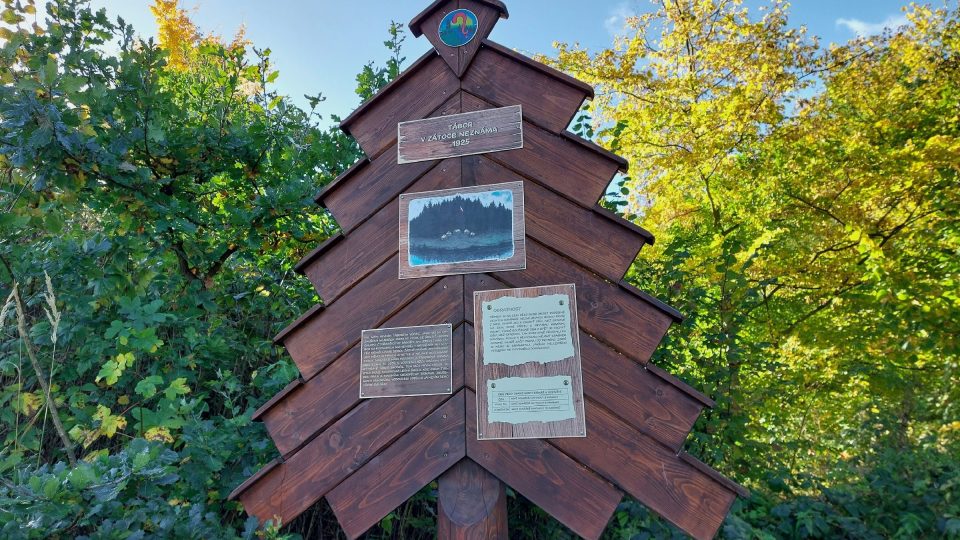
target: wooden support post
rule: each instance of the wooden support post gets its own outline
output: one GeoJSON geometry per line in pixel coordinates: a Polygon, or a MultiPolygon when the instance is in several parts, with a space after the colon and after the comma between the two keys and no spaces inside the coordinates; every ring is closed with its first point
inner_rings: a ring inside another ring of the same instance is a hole
{"type": "Polygon", "coordinates": [[[464,459],[450,469],[439,478],[439,498],[438,538],[442,540],[467,540],[508,539],[508,534],[505,486],[502,482],[470,459],[464,459]]]}

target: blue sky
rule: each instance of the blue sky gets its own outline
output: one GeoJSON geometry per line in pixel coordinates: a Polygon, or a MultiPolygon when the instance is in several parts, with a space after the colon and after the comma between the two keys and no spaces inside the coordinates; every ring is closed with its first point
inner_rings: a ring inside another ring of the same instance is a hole
{"type": "MultiPolygon", "coordinates": [[[[429,4],[431,0],[366,0],[351,2],[315,0],[181,0],[201,29],[231,38],[241,24],[246,26],[248,38],[258,47],[269,47],[280,76],[276,83],[280,92],[294,97],[298,104],[305,106],[304,94],[322,93],[328,100],[318,108],[326,119],[332,114],[345,116],[359,105],[359,98],[354,94],[355,76],[364,63],[374,60],[381,65],[386,58],[386,28],[391,20],[406,23],[429,4]]],[[[506,0],[511,16],[498,24],[491,37],[500,43],[527,53],[551,53],[553,41],[578,42],[592,51],[610,46],[614,34],[621,30],[624,16],[651,8],[648,0],[593,0],[587,9],[582,1],[564,0],[506,0]]],[[[909,0],[795,0],[791,9],[791,25],[803,25],[826,42],[844,42],[859,33],[873,33],[902,21],[901,9],[909,0]]],[[[106,8],[111,17],[120,15],[143,36],[155,36],[156,26],[149,9],[150,0],[92,0],[93,6],[106,8]]],[[[426,38],[414,39],[409,33],[405,45],[406,66],[429,48],[426,38]]],[[[749,6],[763,5],[763,0],[746,0],[749,6]]]]}

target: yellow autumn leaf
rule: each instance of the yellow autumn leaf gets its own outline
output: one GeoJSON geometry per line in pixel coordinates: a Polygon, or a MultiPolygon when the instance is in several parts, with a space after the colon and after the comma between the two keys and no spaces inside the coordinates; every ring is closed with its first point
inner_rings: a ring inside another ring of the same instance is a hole
{"type": "Polygon", "coordinates": [[[126,418],[112,415],[110,409],[102,405],[98,405],[93,419],[100,420],[99,432],[109,438],[113,437],[117,431],[125,429],[127,424],[126,418]]]}
{"type": "Polygon", "coordinates": [[[25,415],[30,416],[37,412],[42,405],[42,397],[36,394],[28,392],[23,392],[19,394],[15,403],[15,409],[25,415]]]}
{"type": "Polygon", "coordinates": [[[148,440],[169,443],[173,443],[174,440],[168,429],[164,427],[155,427],[147,430],[144,434],[144,438],[148,440]]]}

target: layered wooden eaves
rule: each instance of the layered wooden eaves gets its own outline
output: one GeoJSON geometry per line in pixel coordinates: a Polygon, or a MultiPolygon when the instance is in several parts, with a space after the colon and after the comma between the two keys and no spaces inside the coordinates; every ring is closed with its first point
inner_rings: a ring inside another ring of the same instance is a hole
{"type": "Polygon", "coordinates": [[[261,520],[281,518],[285,524],[325,496],[349,538],[356,538],[417,491],[463,458],[476,462],[583,537],[597,538],[626,492],[696,538],[712,538],[742,488],[683,452],[682,446],[701,411],[713,401],[649,362],[671,324],[680,320],[680,313],[622,280],[642,247],[654,241],[648,232],[597,204],[615,175],[627,167],[625,160],[565,130],[592,88],[486,39],[479,42],[462,77],[435,51],[431,51],[342,123],[345,130],[357,139],[367,156],[321,192],[316,200],[331,211],[343,230],[303,259],[297,269],[309,278],[326,304],[314,308],[278,335],[302,375],[257,411],[281,455],[230,494],[261,520]],[[577,287],[588,437],[567,439],[478,441],[476,436],[473,291],[575,282],[577,287]],[[405,280],[398,280],[398,197],[401,193],[500,183],[523,180],[526,206],[527,268],[523,271],[405,280]],[[444,323],[454,327],[454,390],[451,395],[364,400],[358,398],[361,330],[444,323]],[[524,108],[524,149],[398,166],[395,130],[398,122],[519,104],[524,108]]]}

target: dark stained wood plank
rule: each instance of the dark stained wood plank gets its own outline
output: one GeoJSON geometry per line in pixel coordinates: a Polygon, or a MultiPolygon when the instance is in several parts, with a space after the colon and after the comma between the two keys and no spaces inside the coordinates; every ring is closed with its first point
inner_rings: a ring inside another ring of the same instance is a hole
{"type": "Polygon", "coordinates": [[[625,219],[624,217],[615,212],[603,207],[598,204],[594,209],[594,211],[623,226],[632,230],[645,238],[646,242],[650,245],[654,245],[655,241],[654,235],[642,227],[630,220],[625,219]]]}
{"type": "MultiPolygon", "coordinates": [[[[704,406],[712,406],[712,402],[704,402],[705,397],[685,384],[651,365],[643,366],[628,358],[581,330],[580,341],[585,396],[610,409],[635,428],[675,450],[680,449],[704,406]]],[[[476,390],[476,369],[473,320],[474,316],[470,314],[465,330],[465,382],[470,389],[476,390]]],[[[503,289],[506,285],[488,275],[465,276],[464,297],[471,298],[474,291],[503,289]]]]}
{"type": "Polygon", "coordinates": [[[724,476],[701,461],[685,451],[681,451],[679,456],[682,460],[715,480],[729,489],[735,492],[739,497],[746,498],[750,498],[750,492],[745,488],[739,484],[724,476]]]}
{"type": "MultiPolygon", "coordinates": [[[[286,455],[294,451],[316,433],[325,428],[360,402],[359,392],[360,347],[357,343],[320,373],[291,390],[283,400],[275,403],[267,410],[259,411],[260,417],[281,454],[286,455]]],[[[453,337],[453,385],[454,392],[463,386],[463,347],[464,331],[460,326],[463,320],[463,313],[457,304],[462,295],[462,276],[453,276],[443,279],[379,326],[387,328],[430,324],[450,324],[456,328],[453,337]]]]}
{"type": "Polygon", "coordinates": [[[395,154],[391,152],[376,160],[353,176],[344,180],[343,187],[323,194],[321,204],[331,212],[345,234],[349,233],[379,210],[391,202],[399,194],[436,166],[443,168],[447,173],[459,172],[459,164],[455,159],[439,164],[435,162],[422,162],[404,165],[397,164],[395,154]]]}
{"type": "Polygon", "coordinates": [[[521,105],[505,107],[403,122],[398,125],[398,162],[402,164],[517,149],[523,147],[521,105]]]}
{"type": "MultiPolygon", "coordinates": [[[[459,174],[459,161],[449,160],[438,165],[434,162],[423,162],[401,165],[396,161],[396,122],[393,127],[392,149],[365,165],[351,169],[325,188],[317,197],[317,202],[332,212],[345,235],[347,234],[389,202],[435,166],[440,166],[450,174],[459,174]]],[[[461,112],[461,99],[459,95],[454,95],[429,115],[415,115],[407,116],[402,120],[411,120],[431,116],[442,116],[461,112]]]]}
{"type": "Polygon", "coordinates": [[[252,486],[256,484],[264,477],[283,462],[282,458],[278,457],[269,462],[232,491],[228,496],[228,500],[243,500],[244,493],[252,486]]]}
{"type": "Polygon", "coordinates": [[[459,80],[435,51],[430,51],[395,80],[385,87],[348,117],[341,122],[341,128],[356,139],[367,156],[374,158],[392,145],[396,140],[396,124],[402,121],[425,117],[457,93],[459,89],[459,80]]]}
{"type": "Polygon", "coordinates": [[[278,515],[286,524],[328,493],[333,488],[364,465],[370,459],[410,429],[447,400],[451,396],[423,396],[406,398],[366,400],[283,462],[269,470],[239,495],[247,512],[262,520],[271,519],[278,515]]]}
{"type": "Polygon", "coordinates": [[[387,514],[463,458],[466,453],[466,428],[464,416],[464,391],[461,391],[415,426],[373,459],[327,494],[327,499],[346,535],[354,540],[378,522],[387,514]]]}
{"type": "Polygon", "coordinates": [[[645,367],[651,373],[665,382],[675,387],[682,392],[686,393],[693,399],[699,402],[705,407],[712,408],[716,405],[715,401],[669,373],[655,365],[649,362],[645,367]]]}
{"type": "Polygon", "coordinates": [[[505,485],[498,479],[469,458],[465,458],[441,476],[438,482],[438,515],[437,538],[456,540],[507,540],[509,536],[505,485]]]}
{"type": "MultiPolygon", "coordinates": [[[[554,134],[536,126],[529,122],[524,123],[524,148],[520,150],[505,151],[487,155],[493,160],[564,195],[581,206],[590,209],[595,207],[618,171],[622,168],[622,164],[609,155],[578,144],[563,136],[554,134]]],[[[461,95],[463,111],[483,110],[494,106],[464,91],[461,95]]],[[[524,115],[528,107],[524,105],[524,115]]]]}
{"type": "Polygon", "coordinates": [[[620,280],[619,284],[624,290],[648,303],[657,307],[658,309],[667,314],[676,322],[682,322],[685,318],[679,311],[672,307],[624,280],[620,280]]]}
{"type": "Polygon", "coordinates": [[[453,10],[458,8],[459,0],[446,0],[443,4],[438,6],[435,10],[421,19],[417,26],[424,29],[423,33],[433,47],[436,52],[443,60],[449,69],[456,75],[459,71],[459,54],[457,48],[449,47],[440,40],[438,31],[441,22],[446,15],[453,10]]]}
{"type": "Polygon", "coordinates": [[[571,438],[551,439],[550,443],[578,461],[610,480],[644,504],[697,539],[710,539],[716,534],[736,496],[735,492],[677,456],[675,452],[645,435],[638,433],[630,426],[594,402],[589,402],[587,409],[588,437],[584,439],[571,438]]]}
{"type": "Polygon", "coordinates": [[[527,246],[527,268],[524,272],[494,273],[493,277],[513,287],[534,286],[545,283],[573,283],[577,286],[580,326],[588,333],[601,339],[623,353],[643,363],[647,362],[673,322],[671,316],[614,284],[604,280],[528,237],[527,246]]]}
{"type": "Polygon", "coordinates": [[[398,259],[394,256],[345,294],[341,299],[322,311],[292,325],[279,338],[296,364],[305,380],[311,378],[336,358],[347,351],[360,340],[360,332],[364,329],[375,327],[422,293],[436,282],[436,278],[417,280],[396,280],[398,259]]]}
{"type": "MultiPolygon", "coordinates": [[[[398,201],[395,196],[387,205],[345,237],[325,250],[302,262],[302,272],[310,279],[321,298],[329,305],[335,301],[346,291],[398,252],[398,201]]],[[[411,191],[429,191],[456,187],[460,185],[458,174],[452,174],[452,167],[442,166],[431,169],[410,187],[411,191]]]]}
{"type": "MultiPolygon", "coordinates": [[[[577,261],[582,265],[615,282],[620,281],[632,264],[640,250],[647,242],[644,237],[593,209],[586,209],[571,202],[561,195],[547,189],[536,182],[527,180],[524,184],[526,207],[526,227],[528,235],[577,261]]],[[[524,180],[520,176],[484,156],[473,156],[462,160],[463,176],[472,178],[477,185],[524,180]]]]}
{"type": "Polygon", "coordinates": [[[295,265],[294,270],[301,274],[305,274],[306,270],[312,262],[328,251],[339,242],[345,238],[341,232],[337,232],[323,242],[316,248],[312,250],[306,255],[295,265]]]}
{"type": "Polygon", "coordinates": [[[296,378],[289,383],[279,392],[258,408],[253,414],[251,419],[255,421],[261,420],[263,416],[268,411],[281,402],[286,399],[287,396],[305,383],[298,375],[296,378]]]}
{"type": "Polygon", "coordinates": [[[474,393],[468,391],[466,400],[467,406],[467,455],[481,466],[556,518],[574,532],[586,538],[596,538],[600,536],[622,497],[622,493],[597,475],[542,440],[530,439],[477,441],[476,436],[476,398],[474,393]]]}
{"type": "Polygon", "coordinates": [[[458,48],[459,61],[456,73],[461,80],[464,74],[472,64],[478,52],[500,18],[508,18],[506,6],[499,2],[492,3],[487,0],[459,0],[459,7],[474,12],[477,16],[479,24],[477,35],[467,44],[458,48]],[[500,4],[499,7],[493,4],[500,4]]]}
{"type": "Polygon", "coordinates": [[[476,56],[472,65],[461,80],[462,89],[483,98],[490,103],[502,106],[521,104],[524,109],[524,116],[530,121],[556,134],[564,132],[586,98],[592,98],[594,92],[590,86],[486,39],[476,56]]]}
{"type": "Polygon", "coordinates": [[[645,368],[584,333],[581,333],[581,353],[583,361],[584,390],[588,397],[602,404],[639,431],[651,436],[675,451],[679,451],[703,408],[703,404],[675,386],[655,375],[645,368]]]}
{"type": "Polygon", "coordinates": [[[464,329],[464,385],[474,391],[476,390],[477,376],[475,354],[475,332],[472,324],[467,323],[463,325],[464,329]]]}

